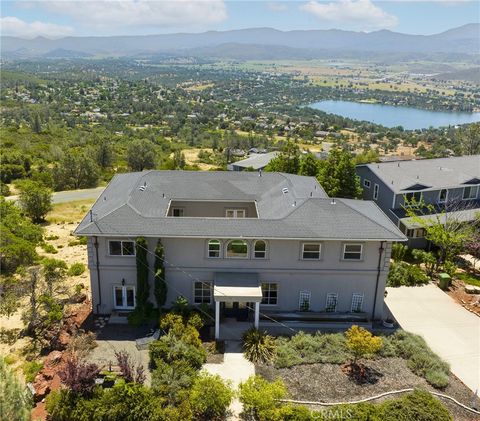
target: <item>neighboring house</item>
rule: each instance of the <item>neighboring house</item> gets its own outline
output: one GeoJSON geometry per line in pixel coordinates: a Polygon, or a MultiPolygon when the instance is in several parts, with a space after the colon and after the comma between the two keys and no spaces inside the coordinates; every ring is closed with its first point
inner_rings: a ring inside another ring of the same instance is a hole
{"type": "MultiPolygon", "coordinates": [[[[94,313],[101,314],[134,309],[136,300],[136,274],[135,241],[141,235],[148,241],[151,286],[153,282],[154,249],[160,238],[165,250],[166,281],[168,286],[167,308],[181,294],[193,305],[215,305],[217,338],[222,317],[253,320],[258,327],[260,317],[297,317],[300,309],[318,320],[369,320],[382,318],[384,290],[389,266],[392,242],[407,240],[373,202],[345,199],[329,199],[315,178],[279,173],[164,171],[150,171],[116,175],[75,231],[77,235],[88,236],[88,260],[94,313]]],[[[155,303],[152,290],[151,301],[155,303]]]]}
{"type": "Polygon", "coordinates": [[[253,153],[247,158],[230,164],[226,167],[230,171],[243,171],[247,169],[260,170],[264,169],[268,164],[271,160],[277,156],[279,152],[272,152],[268,153],[253,153]]]}
{"type": "MultiPolygon", "coordinates": [[[[366,164],[357,166],[357,173],[361,180],[364,199],[376,201],[379,206],[409,239],[409,245],[413,247],[424,247],[428,244],[424,237],[424,230],[408,217],[405,207],[405,198],[430,205],[434,205],[436,214],[447,213],[447,217],[467,222],[475,219],[475,214],[480,211],[480,155],[468,156],[366,164]]],[[[423,214],[428,211],[424,208],[417,211],[423,214]]],[[[421,218],[433,218],[430,214],[421,218]]]]}

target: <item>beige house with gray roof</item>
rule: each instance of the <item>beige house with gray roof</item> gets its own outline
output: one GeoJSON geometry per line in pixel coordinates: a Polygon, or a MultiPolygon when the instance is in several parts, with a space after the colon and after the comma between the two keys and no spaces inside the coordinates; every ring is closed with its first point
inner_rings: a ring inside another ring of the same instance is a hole
{"type": "Polygon", "coordinates": [[[160,238],[165,250],[165,278],[168,288],[167,307],[181,294],[192,305],[206,304],[215,308],[216,337],[221,336],[220,326],[224,317],[250,321],[258,327],[281,319],[283,324],[299,320],[316,325],[341,321],[369,321],[382,318],[384,289],[388,272],[392,242],[407,240],[374,202],[329,198],[315,178],[279,173],[161,171],[148,172],[121,174],[115,176],[76,230],[76,234],[88,237],[88,253],[94,314],[107,314],[132,310],[136,301],[136,273],[135,242],[139,235],[147,239],[152,283],[155,246],[160,238]]]}

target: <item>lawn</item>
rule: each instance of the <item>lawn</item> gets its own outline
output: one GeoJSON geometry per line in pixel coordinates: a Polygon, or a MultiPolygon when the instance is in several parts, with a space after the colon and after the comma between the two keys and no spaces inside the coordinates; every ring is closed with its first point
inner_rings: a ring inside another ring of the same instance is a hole
{"type": "Polygon", "coordinates": [[[480,276],[472,273],[466,272],[459,272],[455,274],[455,277],[461,280],[467,284],[468,284],[480,287],[480,276]]]}

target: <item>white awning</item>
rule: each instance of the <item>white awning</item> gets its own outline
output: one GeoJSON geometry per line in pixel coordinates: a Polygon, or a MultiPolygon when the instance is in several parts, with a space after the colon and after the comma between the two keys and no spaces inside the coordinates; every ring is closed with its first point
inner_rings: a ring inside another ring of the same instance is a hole
{"type": "Polygon", "coordinates": [[[221,302],[261,302],[262,298],[262,292],[261,287],[258,282],[258,274],[254,273],[239,273],[229,272],[227,273],[216,273],[214,277],[214,300],[221,302]]]}

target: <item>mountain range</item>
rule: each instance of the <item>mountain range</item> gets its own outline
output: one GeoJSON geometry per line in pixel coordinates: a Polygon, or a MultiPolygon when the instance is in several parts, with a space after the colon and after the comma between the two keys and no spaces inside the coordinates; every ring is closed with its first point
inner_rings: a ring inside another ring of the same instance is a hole
{"type": "Polygon", "coordinates": [[[476,55],[480,53],[480,24],[472,23],[437,34],[429,35],[420,35],[406,34],[383,30],[368,33],[333,29],[329,30],[304,30],[282,31],[270,28],[257,28],[223,31],[210,31],[202,33],[183,33],[137,36],[79,37],[68,37],[57,39],[51,39],[40,37],[29,39],[7,36],[0,37],[3,58],[59,57],[68,58],[98,56],[106,57],[143,56],[167,53],[174,55],[184,55],[208,57],[246,59],[315,58],[333,54],[386,53],[399,53],[434,54],[439,53],[476,55]]]}

